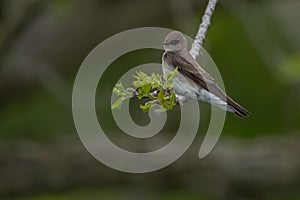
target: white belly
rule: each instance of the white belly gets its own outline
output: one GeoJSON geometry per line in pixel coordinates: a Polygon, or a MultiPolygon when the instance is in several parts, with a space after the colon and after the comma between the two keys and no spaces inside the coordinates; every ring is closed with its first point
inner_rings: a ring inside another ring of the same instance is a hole
{"type": "MultiPolygon", "coordinates": [[[[227,102],[224,101],[215,95],[204,89],[199,88],[194,82],[187,80],[182,74],[178,73],[174,78],[173,80],[174,86],[175,89],[177,94],[185,96],[190,98],[199,100],[210,103],[211,104],[219,107],[227,111],[228,111],[232,112],[233,110],[232,109],[228,107],[227,102]]],[[[163,74],[170,72],[174,70],[174,68],[170,67],[163,63],[162,67],[163,71],[163,74]]]]}
{"type": "MultiPolygon", "coordinates": [[[[199,89],[198,86],[193,83],[185,78],[184,76],[179,73],[174,77],[173,81],[175,90],[177,94],[185,96],[192,98],[197,99],[197,94],[199,93],[199,89]]],[[[170,72],[174,70],[174,68],[168,66],[163,64],[163,74],[170,72]]]]}

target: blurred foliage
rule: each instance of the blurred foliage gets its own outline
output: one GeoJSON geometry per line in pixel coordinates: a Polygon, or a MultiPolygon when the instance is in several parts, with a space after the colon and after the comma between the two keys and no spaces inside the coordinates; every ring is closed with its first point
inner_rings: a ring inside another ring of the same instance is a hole
{"type": "MultiPolygon", "coordinates": [[[[85,56],[99,43],[112,35],[131,28],[151,26],[165,27],[177,29],[193,37],[197,31],[206,2],[202,1],[123,1],[97,0],[83,1],[62,0],[44,1],[39,0],[21,1],[1,0],[0,6],[0,138],[3,143],[13,140],[31,139],[44,141],[66,135],[77,138],[72,116],[72,89],[64,87],[61,82],[72,85],[79,67],[85,56]],[[184,7],[177,2],[185,2],[184,7]],[[179,9],[171,10],[177,5],[179,9]],[[60,88],[63,94],[59,97],[60,88]]],[[[251,139],[262,136],[284,136],[291,133],[300,133],[300,83],[299,24],[299,9],[290,1],[276,1],[276,9],[270,10],[275,2],[256,0],[254,1],[228,1],[231,8],[237,7],[251,21],[247,25],[235,12],[225,6],[227,1],[220,2],[214,15],[204,46],[216,63],[221,73],[228,94],[252,113],[250,117],[242,120],[229,112],[221,137],[230,136],[251,139]],[[273,43],[272,39],[279,43],[279,54],[273,54],[273,50],[265,54],[261,52],[274,47],[260,48],[273,43]],[[254,18],[258,14],[266,19],[267,23],[262,23],[254,18]],[[249,29],[244,27],[250,27],[256,35],[265,37],[249,37],[249,29]],[[250,10],[250,5],[254,5],[256,12],[250,10]],[[260,27],[263,27],[269,31],[265,34],[260,27]],[[255,38],[261,46],[255,46],[255,38]],[[274,12],[278,12],[278,17],[274,17],[274,12]],[[283,26],[279,26],[278,21],[283,22],[283,26]]],[[[111,95],[114,87],[122,75],[135,66],[147,63],[160,63],[163,50],[145,49],[130,52],[116,59],[105,72],[98,85],[96,97],[96,109],[99,122],[108,135],[124,134],[116,125],[113,119],[111,108],[111,95]]],[[[134,198],[139,188],[128,189],[125,185],[125,190],[113,187],[88,190],[68,191],[39,193],[39,191],[32,195],[17,197],[8,197],[7,199],[23,200],[114,199],[134,198]]],[[[168,190],[162,187],[162,191],[149,191],[154,199],[174,200],[215,199],[186,191],[182,191],[172,188],[168,190]]],[[[150,122],[148,114],[141,111],[140,105],[143,100],[129,99],[131,116],[138,125],[146,125],[150,122]]],[[[180,111],[177,106],[167,114],[167,122],[162,132],[174,133],[178,128],[180,117],[180,111]]],[[[210,106],[200,101],[201,115],[199,135],[206,130],[210,117],[210,106]]],[[[266,195],[264,199],[300,199],[299,192],[282,193],[266,195]]],[[[147,96],[152,87],[145,87],[140,92],[147,96]]],[[[194,182],[205,181],[205,177],[194,177],[194,182]]],[[[299,167],[283,162],[282,167],[299,167]]],[[[190,178],[180,185],[190,185],[190,178]]],[[[138,193],[138,199],[149,193],[138,193]]],[[[240,196],[248,189],[242,188],[240,196]]],[[[135,87],[145,86],[137,82],[135,87]]],[[[287,191],[290,183],[286,183],[287,191]]],[[[81,170],[80,165],[74,166],[81,170]]],[[[164,95],[160,100],[166,100],[164,95]]],[[[28,162],[34,164],[34,159],[28,162]]],[[[246,173],[252,173],[251,168],[246,173]]],[[[278,175],[276,170],[274,176],[278,175]]],[[[225,166],[215,166],[221,168],[225,166]]]]}
{"type": "MultiPolygon", "coordinates": [[[[111,188],[109,189],[103,189],[95,190],[97,189],[89,190],[81,190],[73,192],[55,193],[47,194],[43,194],[27,197],[26,196],[19,198],[8,198],[11,200],[88,200],[112,200],[135,199],[144,199],[167,200],[214,200],[219,199],[212,196],[202,195],[189,191],[180,191],[168,190],[155,192],[147,191],[151,193],[146,193],[146,198],[144,193],[140,194],[136,191],[137,192],[131,192],[129,187],[127,192],[125,189],[127,188],[111,188]]],[[[275,196],[273,195],[268,195],[263,199],[270,200],[280,200],[284,199],[291,200],[298,200],[300,196],[300,193],[291,193],[289,194],[280,194],[275,196]]]]}
{"type": "Polygon", "coordinates": [[[65,193],[39,195],[31,197],[13,198],[11,200],[88,200],[112,200],[135,199],[145,199],[168,200],[214,200],[215,198],[208,197],[190,192],[174,191],[164,191],[148,194],[146,197],[136,191],[136,193],[130,193],[124,189],[114,188],[110,188],[112,189],[88,190],[65,193]]]}
{"type": "Polygon", "coordinates": [[[67,133],[74,133],[75,130],[72,118],[71,109],[70,107],[45,91],[40,91],[34,95],[27,98],[23,98],[22,101],[17,100],[15,101],[11,101],[4,109],[3,107],[0,116],[0,133],[2,139],[18,139],[33,138],[38,139],[54,137],[61,136],[67,133]]]}
{"type": "MultiPolygon", "coordinates": [[[[233,115],[229,114],[223,131],[225,135],[235,135],[241,137],[254,137],[266,134],[283,134],[286,128],[284,122],[284,104],[288,89],[291,86],[273,75],[262,61],[257,51],[251,44],[241,24],[237,19],[220,9],[216,13],[205,46],[217,64],[221,73],[229,95],[252,112],[252,114],[249,118],[242,120],[233,115]]],[[[72,124],[72,119],[71,108],[58,100],[46,91],[36,91],[34,95],[29,96],[21,100],[16,99],[7,104],[0,114],[1,122],[0,120],[1,137],[17,138],[22,137],[35,137],[42,138],[48,135],[57,133],[62,134],[75,134],[75,130],[72,124]],[[48,127],[45,131],[44,127],[48,127]]],[[[132,66],[152,62],[160,62],[160,59],[162,51],[152,50],[146,50],[134,51],[119,58],[107,69],[99,84],[100,85],[97,96],[97,110],[107,116],[111,116],[110,120],[106,119],[99,119],[99,121],[105,121],[106,126],[114,131],[115,126],[113,119],[108,108],[110,103],[110,93],[113,89],[113,81],[117,82],[119,77],[128,70],[132,66]],[[101,102],[99,99],[101,95],[101,102]]],[[[285,75],[297,80],[298,66],[298,57],[292,56],[284,64],[282,69],[285,75]]],[[[203,121],[209,117],[209,113],[204,113],[203,121]]],[[[200,105],[206,110],[206,103],[201,102],[200,105]]],[[[300,124],[296,124],[296,129],[299,130],[300,124]]],[[[148,115],[143,118],[147,121],[148,115]]],[[[300,107],[297,103],[296,107],[300,107]]]]}
{"type": "Polygon", "coordinates": [[[289,80],[288,81],[292,82],[296,82],[300,81],[300,56],[298,55],[299,56],[294,55],[290,55],[290,57],[281,64],[283,65],[278,68],[282,71],[280,71],[280,74],[282,74],[284,79],[285,78],[289,80]]]}
{"type": "Polygon", "coordinates": [[[241,120],[232,115],[229,115],[223,132],[244,137],[255,136],[259,136],[265,134],[282,134],[285,128],[283,122],[283,114],[284,110],[283,105],[284,99],[288,85],[286,85],[279,79],[273,75],[262,61],[260,55],[252,45],[241,24],[238,20],[219,10],[215,17],[219,19],[215,21],[209,32],[209,51],[218,66],[223,78],[227,93],[235,99],[242,105],[249,109],[252,114],[248,119],[241,120]]]}

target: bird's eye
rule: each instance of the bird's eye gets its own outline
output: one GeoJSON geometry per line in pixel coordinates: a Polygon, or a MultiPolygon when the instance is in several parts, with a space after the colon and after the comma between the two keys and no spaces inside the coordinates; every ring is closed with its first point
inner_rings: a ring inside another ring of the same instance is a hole
{"type": "Polygon", "coordinates": [[[173,45],[177,45],[179,42],[179,40],[172,40],[171,43],[173,45]]]}

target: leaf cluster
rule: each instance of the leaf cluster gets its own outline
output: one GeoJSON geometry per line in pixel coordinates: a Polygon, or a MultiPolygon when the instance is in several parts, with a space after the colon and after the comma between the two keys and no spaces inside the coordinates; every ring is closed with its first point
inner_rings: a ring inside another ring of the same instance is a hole
{"type": "Polygon", "coordinates": [[[135,79],[132,84],[133,84],[134,88],[127,88],[125,89],[121,82],[117,83],[113,89],[113,93],[121,97],[115,102],[114,102],[111,108],[114,109],[120,109],[124,101],[130,98],[137,98],[139,99],[146,98],[150,100],[145,103],[140,105],[141,110],[148,112],[154,105],[158,105],[160,107],[155,111],[160,112],[171,110],[176,106],[177,102],[176,95],[174,89],[173,79],[178,73],[177,67],[175,70],[167,73],[163,76],[159,74],[155,73],[148,75],[142,71],[138,71],[134,77],[135,79]]]}

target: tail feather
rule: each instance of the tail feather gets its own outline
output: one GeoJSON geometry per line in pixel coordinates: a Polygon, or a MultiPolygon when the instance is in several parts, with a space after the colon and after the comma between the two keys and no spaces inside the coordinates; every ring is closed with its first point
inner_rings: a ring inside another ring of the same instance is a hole
{"type": "Polygon", "coordinates": [[[227,103],[228,105],[233,111],[236,115],[242,118],[249,116],[251,113],[246,109],[237,103],[233,100],[231,98],[227,97],[227,103]]]}

